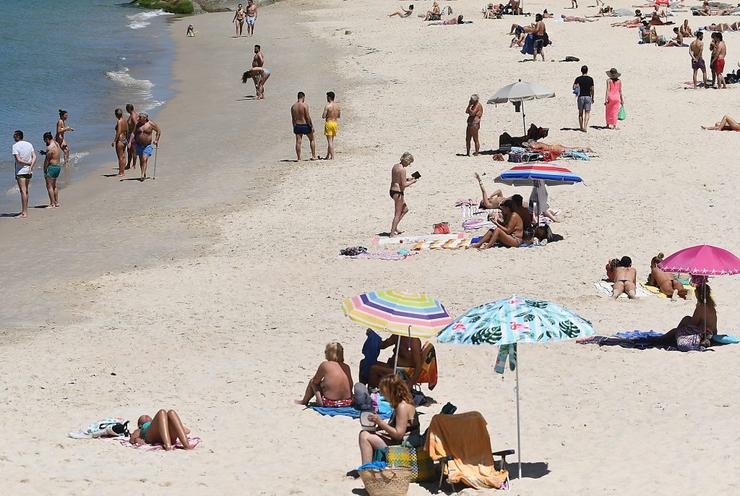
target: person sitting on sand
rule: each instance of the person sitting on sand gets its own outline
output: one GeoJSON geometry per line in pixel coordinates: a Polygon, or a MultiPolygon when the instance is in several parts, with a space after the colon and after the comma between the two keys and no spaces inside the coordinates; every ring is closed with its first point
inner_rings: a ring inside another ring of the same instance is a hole
{"type": "Polygon", "coordinates": [[[187,436],[190,432],[182,423],[177,413],[173,410],[166,411],[162,409],[155,414],[153,419],[147,415],[143,415],[137,420],[138,429],[133,432],[129,439],[130,443],[135,445],[154,444],[162,444],[165,450],[172,450],[174,444],[179,440],[184,449],[191,449],[194,447],[190,442],[187,436]]]}
{"type": "Polygon", "coordinates": [[[344,361],[343,346],[337,342],[333,342],[326,345],[325,350],[325,360],[319,366],[316,372],[309,382],[303,398],[295,403],[307,406],[313,397],[317,406],[336,408],[352,406],[352,392],[353,384],[350,367],[344,361]]]}
{"type": "Polygon", "coordinates": [[[405,199],[405,191],[407,187],[414,184],[418,181],[419,177],[407,178],[405,169],[414,161],[413,155],[406,151],[401,157],[399,163],[394,165],[391,172],[392,175],[389,193],[391,198],[394,202],[394,215],[391,228],[389,235],[391,237],[401,234],[398,230],[398,225],[403,218],[408,212],[408,208],[405,199]]]}
{"type": "Polygon", "coordinates": [[[504,8],[503,4],[494,5],[493,3],[489,3],[486,8],[483,12],[483,19],[493,19],[500,18],[503,12],[503,8],[504,8]]]}
{"type": "Polygon", "coordinates": [[[583,23],[588,22],[595,22],[598,20],[594,19],[590,19],[585,17],[579,16],[561,15],[561,18],[563,22],[579,22],[583,23]]]}
{"type": "Polygon", "coordinates": [[[476,171],[475,176],[477,180],[481,191],[482,199],[479,205],[479,209],[498,209],[500,205],[505,199],[501,189],[495,190],[490,196],[487,192],[480,176],[476,171]]]}
{"type": "Polygon", "coordinates": [[[678,27],[674,27],[673,30],[675,37],[668,41],[663,47],[686,47],[683,42],[683,38],[678,27]]]}
{"type": "Polygon", "coordinates": [[[600,8],[596,15],[596,17],[600,17],[615,16],[614,9],[610,6],[605,6],[600,8]]]}
{"type": "Polygon", "coordinates": [[[515,46],[520,47],[524,46],[527,34],[522,26],[514,24],[516,25],[512,25],[512,31],[514,32],[508,34],[514,34],[514,39],[513,37],[510,44],[510,48],[515,47],[515,46]]]}
{"type": "Polygon", "coordinates": [[[452,25],[458,25],[472,23],[472,21],[464,21],[463,15],[460,15],[454,18],[439,22],[432,22],[426,25],[429,26],[452,25]]]}
{"type": "Polygon", "coordinates": [[[518,247],[522,242],[524,234],[524,227],[522,218],[514,210],[514,205],[512,199],[508,199],[501,203],[500,207],[502,211],[504,223],[495,220],[496,227],[488,230],[479,241],[470,245],[471,248],[476,248],[480,250],[487,249],[499,243],[507,247],[518,247]]]}
{"type": "Polygon", "coordinates": [[[630,257],[625,256],[620,259],[618,266],[614,268],[614,281],[612,297],[616,300],[622,293],[626,293],[629,299],[636,299],[636,282],[637,278],[636,271],[632,266],[632,261],[630,257]]]}
{"type": "Polygon", "coordinates": [[[660,16],[657,12],[653,12],[650,19],[649,24],[653,26],[671,25],[674,24],[672,21],[661,21],[660,16]]]}
{"type": "Polygon", "coordinates": [[[727,131],[740,131],[740,123],[739,123],[728,115],[725,115],[720,122],[715,123],[715,125],[710,127],[702,126],[702,129],[706,130],[727,131]]]}
{"type": "Polygon", "coordinates": [[[402,18],[407,18],[411,16],[413,12],[414,8],[414,4],[410,4],[407,9],[401,7],[401,10],[395,12],[391,14],[389,14],[389,17],[396,16],[398,16],[402,18]]]}
{"type": "Polygon", "coordinates": [[[426,15],[422,21],[436,21],[441,20],[441,10],[438,2],[435,0],[431,10],[427,11],[426,15]]]}
{"type": "Polygon", "coordinates": [[[690,38],[694,37],[693,31],[691,27],[689,26],[688,19],[686,19],[680,27],[679,30],[681,35],[685,38],[690,38]]]}
{"type": "Polygon", "coordinates": [[[648,21],[643,21],[640,27],[638,32],[640,43],[645,44],[656,43],[658,39],[657,33],[654,27],[650,25],[648,21]]]}
{"type": "Polygon", "coordinates": [[[712,336],[717,334],[717,316],[715,303],[712,297],[711,288],[705,283],[696,286],[695,290],[696,300],[696,305],[692,316],[684,316],[676,328],[669,331],[662,336],[651,338],[650,343],[655,345],[672,346],[677,346],[680,337],[695,335],[697,346],[709,347],[712,343],[712,336]]]}
{"type": "Polygon", "coordinates": [[[383,378],[396,372],[401,375],[410,387],[414,385],[421,373],[422,365],[422,344],[420,338],[410,338],[407,336],[401,336],[393,335],[381,342],[380,348],[384,349],[394,346],[393,353],[386,363],[377,362],[370,367],[368,379],[368,385],[374,387],[378,386],[383,378]],[[396,355],[398,355],[398,360],[396,364],[396,355]]]}
{"type": "Polygon", "coordinates": [[[664,272],[659,266],[664,257],[663,253],[660,253],[651,259],[651,271],[646,284],[659,288],[661,293],[671,298],[671,300],[675,300],[676,295],[686,300],[688,292],[673,274],[664,272]]]}
{"type": "Polygon", "coordinates": [[[360,431],[358,439],[362,464],[370,463],[373,458],[374,451],[395,445],[400,445],[410,434],[419,434],[420,427],[417,413],[409,386],[395,374],[384,377],[379,386],[382,395],[392,406],[394,411],[391,418],[387,423],[376,414],[369,415],[368,419],[376,424],[378,430],[374,432],[364,430],[360,431]]]}
{"type": "Polygon", "coordinates": [[[535,225],[533,214],[528,207],[523,205],[523,199],[522,195],[516,194],[511,196],[511,200],[513,204],[513,210],[522,220],[524,229],[529,230],[534,223],[535,225]]]}

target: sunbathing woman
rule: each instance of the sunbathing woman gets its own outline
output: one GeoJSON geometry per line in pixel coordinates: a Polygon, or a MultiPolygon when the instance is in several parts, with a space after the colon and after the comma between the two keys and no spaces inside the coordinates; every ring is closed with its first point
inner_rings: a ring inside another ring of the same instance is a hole
{"type": "Polygon", "coordinates": [[[362,464],[370,463],[373,458],[374,450],[400,444],[411,434],[419,434],[419,423],[418,416],[409,387],[397,374],[385,376],[381,381],[379,387],[381,393],[395,410],[389,422],[383,421],[378,415],[370,415],[369,419],[377,424],[378,431],[373,432],[362,430],[359,435],[359,443],[362,464]]]}
{"type": "Polygon", "coordinates": [[[482,209],[498,209],[500,205],[505,199],[504,195],[500,189],[495,190],[490,196],[488,194],[480,176],[476,171],[475,176],[477,180],[482,194],[482,199],[479,206],[482,209]]]}
{"type": "Polygon", "coordinates": [[[662,336],[657,337],[650,340],[653,344],[669,346],[677,346],[677,336],[697,335],[697,340],[701,346],[707,347],[711,345],[711,337],[717,333],[717,315],[714,301],[711,294],[711,288],[706,284],[698,284],[695,289],[697,301],[694,312],[691,316],[685,316],[680,322],[677,327],[671,330],[662,336]]]}
{"type": "Polygon", "coordinates": [[[524,227],[522,219],[514,210],[514,206],[511,199],[506,199],[500,206],[504,218],[505,224],[498,221],[493,222],[497,225],[494,229],[490,229],[478,242],[470,245],[471,248],[476,248],[481,250],[489,248],[499,243],[507,247],[517,247],[521,244],[524,233],[524,227]]]}
{"type": "Polygon", "coordinates": [[[326,345],[325,350],[325,361],[321,363],[308,385],[303,398],[295,403],[307,406],[313,396],[318,406],[341,408],[352,405],[352,389],[353,385],[350,367],[344,362],[343,349],[341,343],[333,342],[326,345]]]}
{"type": "Polygon", "coordinates": [[[388,17],[397,16],[404,18],[410,17],[413,12],[414,8],[414,4],[410,4],[408,8],[408,9],[401,7],[401,11],[397,11],[391,14],[390,13],[388,17]]]}
{"type": "Polygon", "coordinates": [[[700,126],[705,130],[728,131],[740,131],[740,124],[728,115],[725,115],[720,122],[715,123],[715,125],[710,127],[700,126]]]}
{"type": "Polygon", "coordinates": [[[595,22],[598,20],[594,19],[589,19],[585,17],[579,16],[571,16],[561,15],[561,18],[563,22],[579,22],[583,23],[588,22],[595,22]]]}
{"type": "Polygon", "coordinates": [[[452,25],[458,25],[463,24],[472,23],[472,21],[463,21],[463,15],[460,15],[454,18],[439,22],[432,22],[427,25],[428,26],[452,25]]]}
{"type": "Polygon", "coordinates": [[[651,259],[651,271],[646,284],[659,288],[661,293],[671,298],[671,300],[675,300],[676,295],[686,300],[688,292],[673,274],[667,273],[660,269],[659,264],[664,258],[663,252],[659,254],[651,259]]]}
{"type": "Polygon", "coordinates": [[[619,262],[619,263],[614,269],[614,281],[612,297],[616,300],[622,293],[626,293],[629,299],[636,299],[636,271],[632,266],[632,261],[630,257],[624,256],[619,262]]]}
{"type": "Polygon", "coordinates": [[[162,409],[157,412],[153,419],[147,415],[142,415],[138,420],[138,429],[133,432],[130,437],[130,442],[137,445],[150,444],[162,444],[165,450],[171,450],[174,443],[179,440],[182,445],[185,449],[191,449],[194,447],[189,441],[187,435],[191,431],[184,427],[177,413],[173,410],[166,411],[162,409]]]}

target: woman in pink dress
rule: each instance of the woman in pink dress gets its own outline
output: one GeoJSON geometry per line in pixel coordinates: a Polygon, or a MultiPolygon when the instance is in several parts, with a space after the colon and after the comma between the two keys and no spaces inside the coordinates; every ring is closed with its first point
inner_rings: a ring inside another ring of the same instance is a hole
{"type": "Polygon", "coordinates": [[[606,85],[606,95],[605,99],[606,113],[606,124],[609,129],[617,129],[618,115],[620,108],[623,104],[622,87],[619,78],[622,75],[614,68],[612,68],[605,72],[609,78],[606,85]]]}

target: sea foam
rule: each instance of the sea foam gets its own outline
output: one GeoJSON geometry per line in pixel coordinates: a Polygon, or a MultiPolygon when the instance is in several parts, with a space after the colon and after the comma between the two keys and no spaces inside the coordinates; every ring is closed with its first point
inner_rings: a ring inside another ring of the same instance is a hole
{"type": "Polygon", "coordinates": [[[144,28],[152,24],[148,21],[156,16],[173,15],[162,10],[157,10],[155,11],[150,11],[142,12],[132,15],[126,17],[131,21],[128,25],[129,28],[135,30],[144,28]]]}

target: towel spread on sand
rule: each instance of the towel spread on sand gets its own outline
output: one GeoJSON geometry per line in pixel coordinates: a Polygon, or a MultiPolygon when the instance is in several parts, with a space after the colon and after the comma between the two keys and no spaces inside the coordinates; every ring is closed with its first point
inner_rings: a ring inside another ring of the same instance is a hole
{"type": "MultiPolygon", "coordinates": [[[[361,411],[351,406],[347,407],[336,408],[315,406],[316,405],[309,405],[308,408],[317,412],[322,415],[331,417],[338,416],[344,416],[359,419],[361,415],[361,411]]],[[[384,398],[379,398],[378,407],[378,415],[384,420],[389,420],[393,412],[391,405],[384,398]]]]}
{"type": "Polygon", "coordinates": [[[497,471],[494,466],[491,445],[486,422],[479,412],[468,412],[463,414],[453,415],[435,415],[432,419],[428,429],[425,449],[434,461],[449,455],[453,457],[448,466],[448,481],[453,484],[461,482],[476,489],[489,488],[501,488],[507,479],[508,474],[507,470],[497,471]]]}
{"type": "MultiPolygon", "coordinates": [[[[670,298],[661,292],[659,288],[648,284],[640,283],[643,288],[650,293],[662,298],[670,298]]],[[[684,284],[683,286],[688,292],[693,294],[694,290],[694,287],[688,284],[684,284]]]]}
{"type": "MultiPolygon", "coordinates": [[[[164,447],[160,444],[147,444],[139,445],[130,443],[128,439],[129,438],[120,437],[116,438],[108,438],[122,446],[137,449],[143,451],[164,451],[164,447]]],[[[188,437],[189,443],[195,448],[201,443],[201,439],[197,437],[188,437]]],[[[173,445],[173,449],[184,449],[183,445],[179,441],[173,445]]]]}
{"type": "Polygon", "coordinates": [[[416,252],[401,253],[389,251],[375,251],[373,252],[367,252],[354,256],[348,257],[346,258],[359,259],[386,260],[396,261],[399,260],[403,260],[407,258],[417,254],[416,252]]]}
{"type": "MultiPolygon", "coordinates": [[[[603,281],[604,280],[594,283],[595,288],[599,294],[610,297],[613,293],[613,282],[603,281]]],[[[652,294],[643,287],[641,283],[638,283],[636,290],[636,295],[638,298],[651,296],[652,294]]],[[[623,293],[619,298],[628,298],[626,294],[623,293]]]]}

